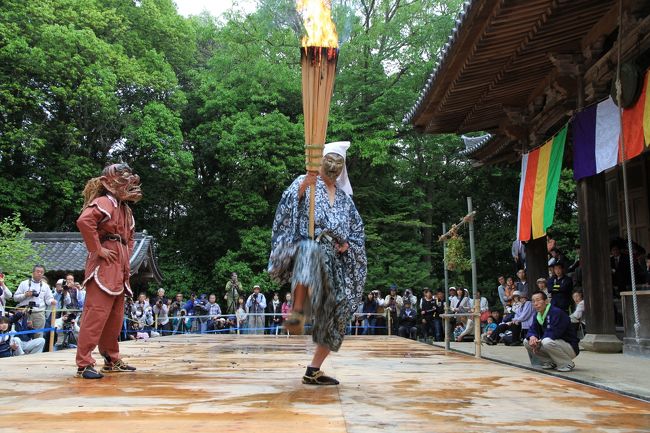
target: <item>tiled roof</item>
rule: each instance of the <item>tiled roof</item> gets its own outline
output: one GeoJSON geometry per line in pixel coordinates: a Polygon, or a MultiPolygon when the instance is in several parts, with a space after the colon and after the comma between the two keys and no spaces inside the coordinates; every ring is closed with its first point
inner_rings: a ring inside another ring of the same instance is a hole
{"type": "MultiPolygon", "coordinates": [[[[44,265],[48,271],[73,272],[84,271],[86,259],[88,252],[80,233],[76,232],[30,232],[26,236],[38,250],[44,265]]],[[[160,283],[162,279],[157,263],[154,247],[154,238],[144,232],[136,233],[134,248],[130,261],[131,275],[135,275],[142,269],[147,268],[153,279],[160,283]]]]}

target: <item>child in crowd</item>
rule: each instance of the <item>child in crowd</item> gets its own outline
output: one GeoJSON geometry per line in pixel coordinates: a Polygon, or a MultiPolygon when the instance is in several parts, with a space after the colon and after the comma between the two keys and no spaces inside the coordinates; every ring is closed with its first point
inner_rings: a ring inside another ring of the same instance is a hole
{"type": "Polygon", "coordinates": [[[491,316],[490,315],[487,319],[487,323],[484,328],[484,332],[481,336],[481,340],[484,341],[489,337],[491,336],[493,332],[497,329],[497,325],[494,320],[495,319],[491,316]]]}
{"type": "Polygon", "coordinates": [[[538,290],[544,292],[548,297],[549,295],[547,287],[547,280],[544,278],[538,278],[536,282],[538,290]]]}

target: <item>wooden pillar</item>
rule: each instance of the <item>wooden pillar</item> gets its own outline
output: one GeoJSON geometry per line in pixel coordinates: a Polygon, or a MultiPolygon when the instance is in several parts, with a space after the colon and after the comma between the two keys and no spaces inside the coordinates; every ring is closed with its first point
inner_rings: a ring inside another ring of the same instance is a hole
{"type": "Polygon", "coordinates": [[[622,342],[615,336],[615,328],[613,304],[612,280],[610,266],[607,216],[605,199],[606,195],[605,174],[601,174],[578,180],[577,193],[579,211],[580,249],[585,307],[585,318],[588,325],[586,337],[580,342],[583,349],[599,352],[620,352],[622,348],[622,342]]]}
{"type": "Polygon", "coordinates": [[[548,261],[547,240],[545,235],[543,237],[529,241],[526,245],[526,269],[527,279],[531,292],[535,290],[535,281],[541,277],[548,278],[548,261]]]}

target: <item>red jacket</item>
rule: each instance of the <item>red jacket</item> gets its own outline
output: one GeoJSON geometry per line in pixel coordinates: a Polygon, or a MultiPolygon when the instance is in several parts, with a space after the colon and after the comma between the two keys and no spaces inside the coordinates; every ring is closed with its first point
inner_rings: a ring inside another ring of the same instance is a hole
{"type": "Polygon", "coordinates": [[[105,195],[94,200],[81,214],[76,223],[89,252],[86,263],[84,285],[91,279],[95,280],[100,289],[112,295],[121,295],[126,288],[129,295],[133,295],[129,285],[130,269],[130,259],[134,244],[134,234],[135,222],[130,208],[125,202],[120,203],[112,195],[105,195]],[[116,252],[117,259],[114,263],[109,264],[97,254],[101,246],[116,252]],[[106,239],[107,235],[119,240],[106,239]]]}

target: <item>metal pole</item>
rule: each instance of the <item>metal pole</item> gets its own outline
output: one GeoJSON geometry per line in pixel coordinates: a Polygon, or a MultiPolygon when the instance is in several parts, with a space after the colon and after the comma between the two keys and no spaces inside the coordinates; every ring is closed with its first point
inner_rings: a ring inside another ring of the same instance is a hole
{"type": "MultiPolygon", "coordinates": [[[[475,248],[474,225],[474,218],[471,216],[468,223],[469,229],[470,257],[471,261],[472,281],[472,296],[474,300],[474,327],[475,357],[480,358],[481,354],[480,327],[480,300],[477,293],[477,272],[475,248]]],[[[467,197],[468,215],[472,215],[473,211],[472,202],[472,197],[467,197]]]]}
{"type": "MultiPolygon", "coordinates": [[[[445,315],[449,313],[449,285],[447,263],[447,253],[446,240],[443,240],[443,258],[444,278],[445,294],[444,309],[445,315]]],[[[449,337],[450,333],[449,326],[449,318],[445,316],[444,319],[444,343],[446,352],[450,350],[450,342],[449,337]]],[[[446,223],[442,222],[442,229],[444,235],[447,232],[446,223]]]]}
{"type": "MultiPolygon", "coordinates": [[[[48,348],[49,352],[53,352],[55,335],[56,331],[54,329],[50,331],[49,338],[49,344],[48,348]]],[[[55,328],[55,323],[56,313],[57,309],[55,304],[55,306],[53,306],[51,310],[50,321],[50,328],[55,328]]]]}

